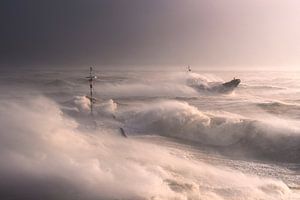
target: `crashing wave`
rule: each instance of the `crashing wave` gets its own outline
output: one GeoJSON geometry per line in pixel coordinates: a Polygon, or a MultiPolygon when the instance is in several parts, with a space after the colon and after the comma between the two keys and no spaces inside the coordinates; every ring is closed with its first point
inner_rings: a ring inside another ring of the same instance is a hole
{"type": "Polygon", "coordinates": [[[247,119],[241,117],[230,113],[217,114],[215,113],[202,112],[195,107],[183,102],[173,101],[162,101],[152,105],[144,107],[131,113],[124,114],[123,119],[126,125],[128,132],[139,134],[145,133],[152,134],[157,134],[169,137],[172,137],[200,144],[207,145],[235,150],[239,149],[243,153],[254,156],[256,158],[279,160],[293,162],[300,162],[299,146],[300,140],[300,130],[290,127],[277,127],[276,125],[260,121],[247,119]]]}
{"type": "Polygon", "coordinates": [[[199,75],[200,74],[197,74],[193,73],[188,75],[191,76],[187,78],[187,85],[197,90],[198,91],[204,92],[223,93],[229,93],[231,92],[240,84],[241,80],[239,79],[234,79],[225,83],[219,80],[213,79],[213,80],[207,77],[199,75]]]}

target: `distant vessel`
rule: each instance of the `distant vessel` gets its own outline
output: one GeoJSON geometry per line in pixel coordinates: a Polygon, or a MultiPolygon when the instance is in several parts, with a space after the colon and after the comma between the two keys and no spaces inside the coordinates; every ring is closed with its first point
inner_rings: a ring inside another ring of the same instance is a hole
{"type": "Polygon", "coordinates": [[[188,64],[187,71],[187,72],[191,72],[192,70],[190,66],[188,64]]]}
{"type": "Polygon", "coordinates": [[[188,84],[189,86],[194,88],[200,91],[204,91],[222,93],[229,93],[231,92],[240,84],[241,80],[239,79],[234,78],[230,81],[226,82],[217,82],[199,81],[198,83],[198,79],[192,79],[187,81],[189,81],[188,84]]]}
{"type": "Polygon", "coordinates": [[[239,79],[233,78],[233,80],[226,82],[222,84],[224,87],[230,88],[234,88],[238,86],[240,84],[241,80],[239,79]]]}
{"type": "Polygon", "coordinates": [[[227,93],[231,92],[240,84],[241,80],[239,79],[233,78],[232,80],[224,83],[218,87],[219,86],[211,88],[213,90],[223,93],[227,93]]]}

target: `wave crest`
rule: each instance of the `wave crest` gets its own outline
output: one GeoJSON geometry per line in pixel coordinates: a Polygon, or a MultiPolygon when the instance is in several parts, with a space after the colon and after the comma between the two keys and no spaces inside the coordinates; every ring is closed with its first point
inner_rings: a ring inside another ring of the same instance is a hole
{"type": "Polygon", "coordinates": [[[292,127],[280,126],[261,121],[245,119],[240,116],[225,112],[221,113],[214,113],[202,112],[195,107],[183,102],[173,101],[163,101],[150,106],[146,106],[137,111],[133,112],[125,121],[128,132],[155,134],[182,139],[186,141],[196,142],[200,144],[221,147],[234,150],[241,149],[245,153],[253,155],[257,158],[263,158],[279,160],[287,160],[292,162],[296,162],[300,161],[299,147],[300,139],[300,134],[299,130],[292,127]]]}

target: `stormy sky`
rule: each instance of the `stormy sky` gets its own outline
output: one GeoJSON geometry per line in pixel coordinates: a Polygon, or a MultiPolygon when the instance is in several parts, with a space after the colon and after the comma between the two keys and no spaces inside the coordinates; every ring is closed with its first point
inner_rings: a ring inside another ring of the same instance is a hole
{"type": "Polygon", "coordinates": [[[2,0],[0,4],[0,21],[1,25],[0,40],[0,66],[50,65],[77,66],[84,65],[101,65],[123,66],[127,65],[144,66],[150,65],[157,66],[167,65],[172,66],[188,65],[217,68],[224,68],[228,67],[249,69],[260,67],[270,68],[283,67],[290,69],[300,68],[300,0],[294,0],[137,0],[2,0]]]}

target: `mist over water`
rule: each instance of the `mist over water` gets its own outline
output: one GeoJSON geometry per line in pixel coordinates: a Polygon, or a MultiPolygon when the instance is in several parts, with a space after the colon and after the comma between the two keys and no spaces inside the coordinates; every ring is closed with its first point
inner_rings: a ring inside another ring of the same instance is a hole
{"type": "Polygon", "coordinates": [[[95,83],[95,95],[98,100],[94,108],[94,116],[89,115],[90,101],[85,97],[89,90],[88,82],[84,78],[88,73],[88,69],[76,70],[47,70],[43,71],[25,70],[19,73],[3,72],[0,78],[0,154],[2,162],[0,162],[0,199],[200,199],[236,200],[241,199],[300,199],[300,74],[296,72],[183,72],[99,71],[95,72],[99,78],[95,83]],[[238,87],[230,91],[220,90],[222,83],[232,80],[233,76],[242,80],[238,87]],[[129,138],[124,138],[120,133],[121,126],[129,138]]]}

